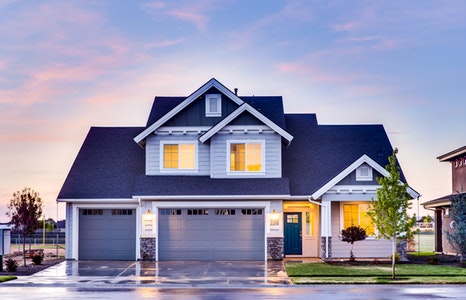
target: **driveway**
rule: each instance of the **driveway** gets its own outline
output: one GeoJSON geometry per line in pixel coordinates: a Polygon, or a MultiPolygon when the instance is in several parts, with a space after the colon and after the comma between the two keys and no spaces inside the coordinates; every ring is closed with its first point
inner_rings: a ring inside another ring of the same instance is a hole
{"type": "Polygon", "coordinates": [[[12,286],[23,285],[86,286],[108,284],[106,285],[179,286],[230,286],[269,286],[286,285],[291,283],[284,268],[283,262],[279,261],[266,262],[262,261],[175,261],[153,262],[105,261],[66,261],[30,276],[21,276],[16,280],[2,284],[2,286],[8,285],[12,286]]]}

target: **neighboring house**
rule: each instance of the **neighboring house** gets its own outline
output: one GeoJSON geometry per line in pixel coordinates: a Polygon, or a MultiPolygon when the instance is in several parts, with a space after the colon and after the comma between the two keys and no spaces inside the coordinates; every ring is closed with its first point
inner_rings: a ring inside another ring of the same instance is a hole
{"type": "Polygon", "coordinates": [[[442,253],[456,253],[456,251],[448,241],[445,232],[452,230],[450,212],[451,201],[452,197],[461,193],[465,192],[466,186],[466,146],[464,146],[440,156],[436,158],[441,162],[451,162],[452,186],[452,194],[436,199],[428,201],[422,204],[427,209],[434,211],[435,235],[435,251],[442,253]]]}
{"type": "MultiPolygon", "coordinates": [[[[391,250],[391,242],[374,238],[375,230],[365,212],[371,199],[376,197],[377,182],[376,177],[389,175],[384,168],[393,149],[382,125],[319,125],[314,114],[284,114],[282,96],[239,96],[212,78],[188,97],[156,97],[145,127],[92,127],[89,132],[58,196],[57,202],[66,202],[66,258],[84,260],[252,260],[281,259],[285,256],[336,258],[348,258],[350,245],[340,239],[341,230],[353,224],[365,227],[370,237],[356,244],[354,252],[359,257],[389,257],[391,250]]],[[[419,195],[412,189],[408,189],[413,199],[419,195]]]]}

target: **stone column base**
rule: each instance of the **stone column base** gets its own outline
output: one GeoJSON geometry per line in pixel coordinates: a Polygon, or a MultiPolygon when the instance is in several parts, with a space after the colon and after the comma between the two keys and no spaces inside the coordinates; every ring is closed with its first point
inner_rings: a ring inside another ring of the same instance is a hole
{"type": "Polygon", "coordinates": [[[150,261],[155,261],[156,257],[156,239],[154,238],[140,238],[140,254],[141,260],[150,261]]]}
{"type": "Polygon", "coordinates": [[[267,240],[267,259],[270,260],[283,260],[284,254],[284,238],[282,237],[268,237],[267,240]]]}
{"type": "Polygon", "coordinates": [[[325,256],[327,256],[326,253],[327,249],[326,245],[327,239],[326,237],[321,237],[321,259],[326,260],[330,260],[332,257],[332,237],[328,237],[328,257],[325,256]]]}

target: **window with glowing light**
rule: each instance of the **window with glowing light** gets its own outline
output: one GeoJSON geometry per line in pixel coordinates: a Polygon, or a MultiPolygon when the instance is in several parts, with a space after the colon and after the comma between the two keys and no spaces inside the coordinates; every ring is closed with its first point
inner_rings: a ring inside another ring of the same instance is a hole
{"type": "Polygon", "coordinates": [[[343,204],[343,230],[351,226],[359,226],[366,231],[367,236],[375,236],[375,227],[367,213],[368,208],[368,204],[343,204]]]}
{"type": "Polygon", "coordinates": [[[163,159],[162,161],[163,165],[163,169],[168,170],[194,170],[196,166],[196,160],[195,162],[196,154],[196,145],[193,143],[164,143],[162,148],[163,154],[163,159]]]}
{"type": "Polygon", "coordinates": [[[239,142],[229,142],[229,172],[245,172],[250,173],[259,172],[263,172],[264,169],[263,156],[264,147],[263,142],[259,141],[260,142],[247,142],[243,143],[239,142]]]}

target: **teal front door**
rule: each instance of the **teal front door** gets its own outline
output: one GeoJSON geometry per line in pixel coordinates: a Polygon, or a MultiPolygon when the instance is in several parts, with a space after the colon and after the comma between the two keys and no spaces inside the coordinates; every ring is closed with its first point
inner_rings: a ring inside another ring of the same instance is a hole
{"type": "Polygon", "coordinates": [[[285,255],[302,255],[302,217],[301,213],[285,213],[284,216],[285,220],[284,221],[284,249],[285,255]]]}

